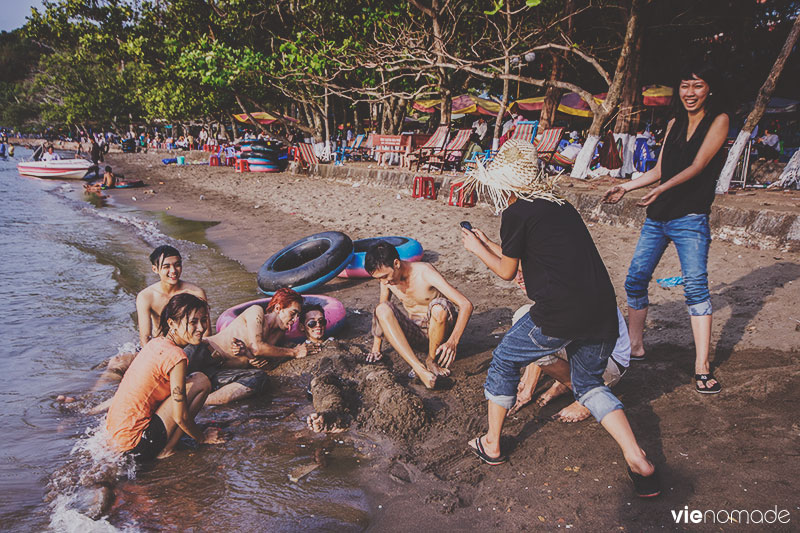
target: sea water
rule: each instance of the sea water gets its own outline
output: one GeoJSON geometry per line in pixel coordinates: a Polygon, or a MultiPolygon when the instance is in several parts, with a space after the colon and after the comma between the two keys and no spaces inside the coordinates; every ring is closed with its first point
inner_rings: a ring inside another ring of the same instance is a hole
{"type": "MultiPolygon", "coordinates": [[[[135,293],[156,280],[147,257],[157,244],[175,245],[184,255],[183,279],[202,285],[208,295],[214,317],[231,305],[257,297],[254,275],[218,252],[203,236],[208,224],[111,205],[96,197],[84,196],[81,182],[24,178],[17,173],[15,159],[0,160],[0,344],[0,529],[12,531],[113,531],[117,530],[278,531],[361,531],[369,524],[367,497],[355,482],[354,471],[359,460],[351,448],[309,435],[299,414],[309,403],[297,382],[273,380],[266,396],[230,406],[203,409],[197,421],[222,427],[231,440],[222,445],[195,447],[189,439],[173,457],[142,468],[118,460],[106,445],[103,416],[86,415],[87,408],[112,395],[113,384],[92,390],[100,371],[93,368],[111,355],[133,348],[138,338],[135,321],[135,293]],[[90,519],[80,498],[109,490],[114,502],[105,515],[90,519]],[[288,480],[293,469],[313,464],[321,466],[297,482],[288,480]],[[55,400],[60,395],[75,396],[79,401],[64,405],[55,400]]],[[[30,150],[18,149],[17,158],[29,156],[30,150]]]]}

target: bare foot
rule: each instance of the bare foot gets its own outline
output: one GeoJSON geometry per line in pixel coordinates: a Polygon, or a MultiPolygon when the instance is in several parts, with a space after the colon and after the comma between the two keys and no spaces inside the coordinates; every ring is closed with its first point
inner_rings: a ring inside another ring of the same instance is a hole
{"type": "Polygon", "coordinates": [[[555,381],[552,386],[539,397],[536,402],[539,407],[543,407],[549,403],[554,399],[570,391],[570,389],[558,381],[555,381]]]}
{"type": "Polygon", "coordinates": [[[368,353],[366,356],[366,361],[369,363],[374,363],[380,361],[382,358],[382,353],[379,351],[375,351],[368,353]]]}
{"type": "Polygon", "coordinates": [[[422,373],[417,373],[418,377],[427,388],[432,389],[435,387],[438,376],[430,372],[426,371],[422,373]]]}
{"type": "Polygon", "coordinates": [[[587,419],[591,414],[587,408],[577,402],[573,402],[573,403],[559,411],[553,418],[562,422],[567,422],[572,423],[581,421],[587,419]]]}
{"type": "Polygon", "coordinates": [[[329,419],[336,417],[328,416],[332,413],[313,413],[307,417],[307,425],[309,429],[316,433],[324,432],[327,433],[340,433],[346,431],[347,428],[338,425],[329,419]]]}
{"type": "Polygon", "coordinates": [[[57,396],[56,401],[60,403],[67,404],[73,403],[77,400],[74,397],[62,395],[58,395],[60,396],[57,396]]]}
{"type": "Polygon", "coordinates": [[[436,376],[450,376],[450,370],[442,367],[437,364],[434,360],[429,358],[425,360],[425,364],[427,369],[436,376]]]}
{"type": "Polygon", "coordinates": [[[156,458],[157,460],[161,460],[169,457],[175,454],[175,452],[173,448],[172,450],[165,451],[167,450],[161,452],[156,458]]]}

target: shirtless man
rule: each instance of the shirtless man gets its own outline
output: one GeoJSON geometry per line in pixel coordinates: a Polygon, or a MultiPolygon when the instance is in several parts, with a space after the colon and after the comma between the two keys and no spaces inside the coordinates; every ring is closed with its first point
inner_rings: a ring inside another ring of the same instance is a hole
{"type": "Polygon", "coordinates": [[[368,363],[381,360],[381,342],[384,335],[393,347],[410,366],[427,388],[434,388],[437,377],[450,375],[449,368],[456,356],[457,347],[473,310],[471,302],[445,279],[432,265],[422,262],[409,262],[400,260],[395,247],[381,241],[366,252],[365,267],[372,277],[381,281],[380,300],[373,317],[372,333],[374,337],[372,350],[367,357],[368,363]],[[416,356],[414,348],[428,352],[424,365],[416,356]],[[390,301],[392,294],[401,302],[401,307],[390,301]]]}
{"type": "Polygon", "coordinates": [[[212,392],[205,401],[206,405],[218,405],[252,396],[262,391],[266,384],[266,373],[261,369],[269,365],[270,359],[279,357],[298,358],[307,357],[307,348],[305,344],[290,348],[280,346],[287,332],[297,320],[301,312],[302,296],[290,289],[281,288],[273,296],[266,310],[259,305],[253,305],[240,314],[229,326],[212,336],[206,337],[202,343],[191,349],[186,350],[189,359],[188,372],[204,372],[212,382],[212,392]]]}
{"type": "MultiPolygon", "coordinates": [[[[207,301],[205,291],[193,284],[180,280],[182,269],[182,259],[178,250],[168,245],[163,245],[158,247],[150,254],[151,270],[159,276],[159,281],[149,286],[138,293],[136,303],[140,343],[142,347],[154,336],[158,334],[158,328],[161,312],[172,296],[182,293],[189,293],[207,301]]],[[[119,378],[123,375],[135,357],[137,353],[127,353],[112,357],[108,364],[107,369],[119,378]]],[[[206,331],[210,331],[210,323],[206,323],[206,331]]]]}

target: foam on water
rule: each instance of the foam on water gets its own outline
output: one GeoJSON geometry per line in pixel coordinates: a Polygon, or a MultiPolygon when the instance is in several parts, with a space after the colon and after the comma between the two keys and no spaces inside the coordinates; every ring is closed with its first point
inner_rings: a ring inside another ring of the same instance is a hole
{"type": "MultiPolygon", "coordinates": [[[[48,486],[49,491],[47,497],[51,502],[51,514],[50,527],[57,531],[73,531],[77,533],[115,531],[120,531],[111,524],[101,515],[107,511],[113,501],[113,490],[119,479],[126,477],[133,480],[136,475],[136,464],[130,457],[122,456],[110,446],[108,433],[105,426],[105,416],[98,425],[87,429],[85,433],[72,448],[69,461],[54,473],[48,486]],[[103,494],[108,494],[107,503],[103,503],[103,494]]],[[[127,528],[121,531],[134,531],[136,529],[127,528]]]]}

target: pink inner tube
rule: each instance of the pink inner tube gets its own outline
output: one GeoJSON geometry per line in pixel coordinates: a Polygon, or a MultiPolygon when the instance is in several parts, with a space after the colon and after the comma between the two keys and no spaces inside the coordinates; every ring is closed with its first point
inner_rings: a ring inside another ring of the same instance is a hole
{"type": "MultiPolygon", "coordinates": [[[[322,295],[303,295],[304,304],[318,304],[322,306],[327,323],[326,330],[326,336],[331,336],[340,327],[344,320],[346,315],[346,310],[343,304],[337,299],[322,295]]],[[[239,304],[226,310],[218,318],[216,324],[216,331],[219,332],[229,325],[235,318],[252,305],[259,305],[265,308],[272,298],[263,298],[239,304]]],[[[286,337],[288,340],[299,341],[304,340],[305,336],[299,329],[299,321],[296,321],[287,333],[286,337]]]]}

